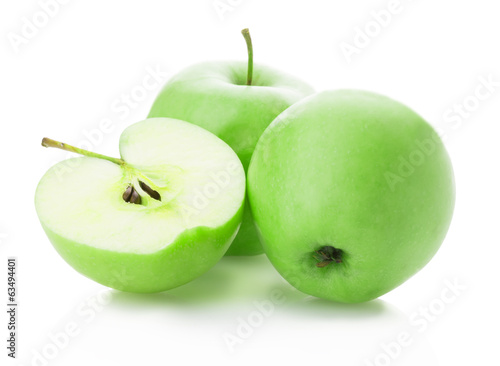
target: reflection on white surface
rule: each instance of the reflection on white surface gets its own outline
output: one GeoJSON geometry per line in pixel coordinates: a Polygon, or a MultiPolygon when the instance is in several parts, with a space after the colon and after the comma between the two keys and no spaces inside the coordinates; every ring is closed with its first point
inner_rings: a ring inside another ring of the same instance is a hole
{"type": "Polygon", "coordinates": [[[85,318],[78,335],[50,361],[50,365],[69,365],[78,352],[79,364],[101,363],[105,360],[129,364],[157,364],[161,357],[166,362],[184,360],[185,364],[206,363],[249,365],[259,364],[308,363],[351,365],[437,365],[432,348],[424,336],[409,325],[407,316],[386,302],[377,300],[362,304],[340,304],[307,296],[295,290],[278,275],[265,256],[249,258],[225,258],[212,270],[192,283],[168,292],[149,295],[130,294],[109,290],[91,297],[95,299],[106,299],[92,317],[85,318]]]}

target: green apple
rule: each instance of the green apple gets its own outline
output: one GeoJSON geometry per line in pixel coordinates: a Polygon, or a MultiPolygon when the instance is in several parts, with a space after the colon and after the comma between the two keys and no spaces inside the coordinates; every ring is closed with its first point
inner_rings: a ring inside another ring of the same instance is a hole
{"type": "MultiPolygon", "coordinates": [[[[178,118],[198,125],[213,133],[230,145],[237,154],[246,170],[259,137],[276,116],[295,102],[312,93],[312,89],[305,83],[289,75],[269,67],[253,64],[253,52],[247,28],[242,31],[247,41],[248,51],[248,62],[206,62],[189,67],[175,76],[165,85],[152,106],[149,117],[165,117],[178,118]]],[[[243,223],[237,236],[227,253],[229,255],[254,255],[262,253],[262,248],[256,233],[250,209],[246,208],[244,214],[243,223]]]]}
{"type": "Polygon", "coordinates": [[[242,220],[245,194],[245,172],[237,156],[227,144],[206,130],[184,121],[165,118],[154,118],[137,123],[127,128],[120,137],[120,159],[103,156],[48,139],[43,139],[42,146],[55,147],[85,155],[58,163],[45,174],[37,187],[35,201],[37,213],[44,230],[58,253],[78,272],[106,286],[124,291],[146,293],[164,291],[187,283],[208,270],[223,256],[236,234],[242,220]]]}
{"type": "Polygon", "coordinates": [[[352,90],[324,91],[297,103],[278,116],[260,138],[253,156],[248,173],[248,193],[253,214],[266,254],[279,273],[298,289],[310,295],[342,302],[362,302],[376,298],[398,286],[422,268],[433,256],[441,245],[450,223],[454,206],[454,179],[450,160],[440,138],[429,124],[409,108],[384,96],[368,92],[352,90]]]}

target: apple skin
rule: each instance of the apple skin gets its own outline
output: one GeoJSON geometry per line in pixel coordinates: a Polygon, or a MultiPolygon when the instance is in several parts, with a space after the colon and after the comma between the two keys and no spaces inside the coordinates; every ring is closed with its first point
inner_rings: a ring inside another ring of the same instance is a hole
{"type": "MultiPolygon", "coordinates": [[[[314,91],[310,86],[292,76],[266,66],[254,65],[252,86],[246,86],[247,62],[206,62],[188,67],[172,78],[164,87],[155,100],[148,117],[168,117],[180,119],[193,123],[211,132],[223,140],[236,152],[246,172],[256,144],[261,135],[274,118],[291,105],[314,91]]],[[[263,252],[254,224],[250,209],[246,208],[243,215],[243,221],[239,232],[226,254],[227,255],[257,255],[263,252]]]]}
{"type": "Polygon", "coordinates": [[[243,205],[234,216],[225,224],[216,228],[198,227],[187,230],[178,236],[176,240],[160,251],[149,254],[120,253],[88,246],[60,236],[42,224],[43,229],[56,250],[67,263],[81,274],[101,284],[121,291],[137,293],[157,293],[183,285],[198,277],[207,271],[222,257],[238,231],[243,212],[243,205]]]}
{"type": "Polygon", "coordinates": [[[284,278],[300,291],[318,297],[348,303],[362,302],[377,298],[398,286],[426,265],[437,251],[446,235],[453,213],[455,194],[452,166],[444,146],[433,128],[411,109],[389,98],[373,93],[354,90],[324,91],[297,103],[278,116],[260,138],[249,168],[247,187],[252,211],[264,249],[271,262],[284,278]],[[323,246],[331,246],[342,251],[341,263],[332,262],[323,268],[316,267],[318,260],[313,257],[323,246]]]}

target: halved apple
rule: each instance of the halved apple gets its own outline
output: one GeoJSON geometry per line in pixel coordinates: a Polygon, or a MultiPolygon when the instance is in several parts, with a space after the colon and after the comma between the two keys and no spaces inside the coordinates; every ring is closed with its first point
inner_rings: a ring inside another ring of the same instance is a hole
{"type": "Polygon", "coordinates": [[[43,176],[38,186],[35,199],[36,209],[43,228],[57,251],[78,272],[106,286],[129,292],[159,292],[179,286],[192,280],[208,270],[223,256],[237,233],[242,217],[245,193],[245,174],[238,157],[228,145],[211,133],[187,122],[168,118],[152,118],[132,125],[123,132],[120,139],[120,159],[111,158],[83,150],[45,138],[42,145],[72,151],[87,156],[59,162],[43,176]]]}

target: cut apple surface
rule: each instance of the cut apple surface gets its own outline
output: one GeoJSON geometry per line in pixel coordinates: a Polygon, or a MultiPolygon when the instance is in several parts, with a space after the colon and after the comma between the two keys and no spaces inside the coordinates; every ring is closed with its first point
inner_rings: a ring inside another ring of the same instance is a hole
{"type": "Polygon", "coordinates": [[[55,165],[43,177],[36,191],[36,209],[43,227],[56,249],[68,263],[83,274],[105,285],[122,290],[137,292],[154,292],[176,287],[191,280],[206,271],[222,257],[236,234],[242,218],[245,190],[245,177],[243,168],[237,156],[229,146],[210,132],[184,121],[166,118],[152,118],[133,125],[125,130],[120,139],[121,158],[116,162],[94,157],[84,157],[67,160],[55,165]]]}

